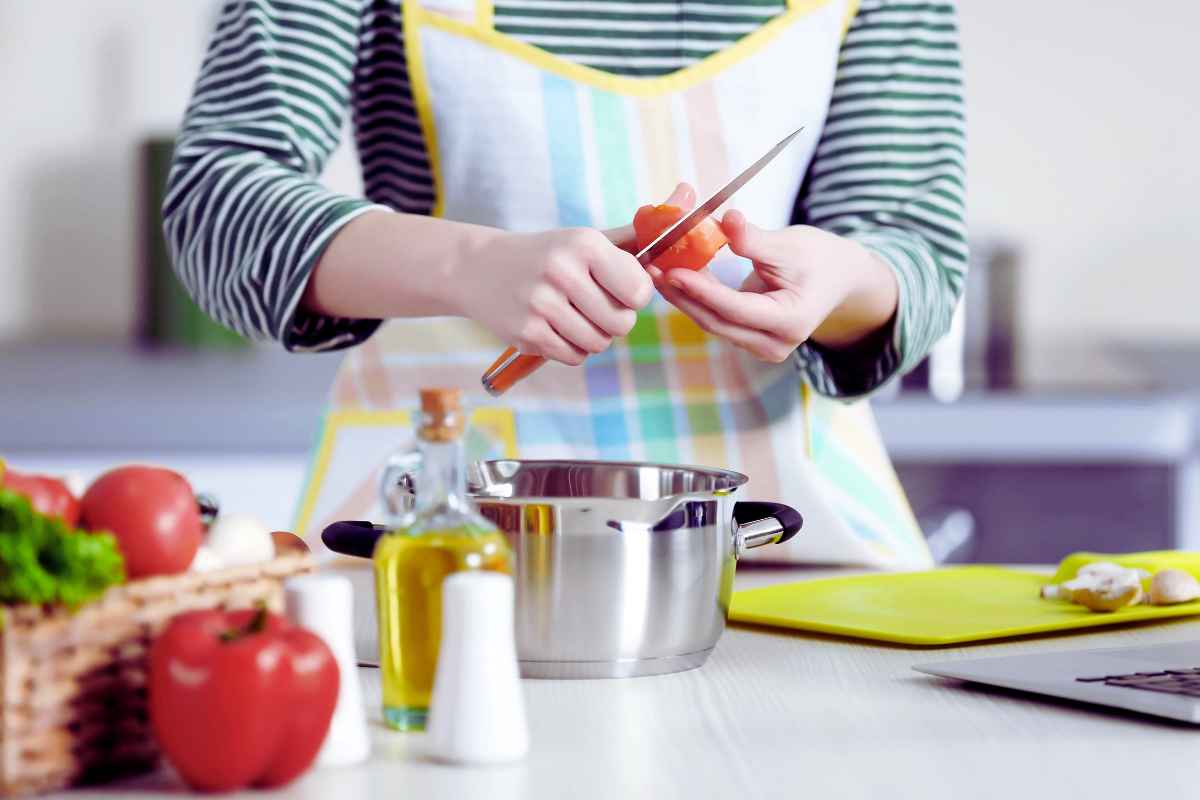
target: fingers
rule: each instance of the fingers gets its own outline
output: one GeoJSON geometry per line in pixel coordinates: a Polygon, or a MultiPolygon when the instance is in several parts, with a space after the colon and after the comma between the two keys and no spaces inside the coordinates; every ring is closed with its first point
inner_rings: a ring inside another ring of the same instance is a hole
{"type": "MultiPolygon", "coordinates": [[[[590,274],[571,272],[556,276],[555,284],[569,302],[580,313],[600,332],[610,337],[626,336],[636,322],[636,311],[619,302],[595,281],[590,274]]],[[[587,349],[583,342],[572,339],[577,344],[587,349]]]]}
{"type": "Polygon", "coordinates": [[[607,245],[592,252],[589,261],[589,271],[595,282],[624,307],[635,310],[645,307],[651,300],[654,289],[652,281],[646,271],[632,254],[611,246],[607,245]]]}
{"type": "Polygon", "coordinates": [[[724,285],[709,273],[675,269],[666,274],[666,281],[692,299],[712,310],[724,319],[742,326],[768,331],[778,330],[785,324],[784,310],[770,295],[739,291],[724,285]]]}
{"type": "Polygon", "coordinates": [[[600,353],[609,347],[612,341],[612,337],[600,329],[563,298],[560,307],[546,316],[550,325],[558,335],[575,349],[590,354],[600,353]]]}
{"type": "Polygon", "coordinates": [[[537,355],[572,366],[578,366],[585,360],[587,353],[569,342],[546,320],[539,318],[530,321],[523,329],[515,345],[522,354],[537,355]]]}
{"type": "Polygon", "coordinates": [[[781,247],[777,231],[766,231],[750,223],[741,212],[733,210],[726,213],[721,223],[722,230],[729,241],[729,248],[736,254],[757,262],[773,262],[786,253],[785,247],[781,247]]]}
{"type": "Polygon", "coordinates": [[[711,334],[722,338],[762,360],[774,363],[781,363],[787,359],[794,350],[794,346],[788,342],[764,331],[731,322],[689,297],[682,291],[664,284],[660,289],[669,302],[696,322],[702,329],[711,334]]]}
{"type": "Polygon", "coordinates": [[[636,234],[632,223],[620,227],[607,229],[602,231],[605,237],[615,246],[627,252],[634,253],[637,248],[636,234]]]}

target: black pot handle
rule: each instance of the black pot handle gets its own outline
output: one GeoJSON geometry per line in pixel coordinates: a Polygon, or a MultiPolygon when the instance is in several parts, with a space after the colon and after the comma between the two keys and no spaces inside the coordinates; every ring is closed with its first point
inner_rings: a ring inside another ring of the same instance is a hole
{"type": "Polygon", "coordinates": [[[387,529],[367,521],[344,521],[331,524],[324,529],[321,536],[322,541],[329,550],[340,554],[368,558],[372,557],[376,541],[387,529]]]}
{"type": "Polygon", "coordinates": [[[794,537],[803,527],[803,519],[800,513],[789,506],[780,503],[761,501],[741,501],[734,504],[733,516],[736,527],[735,535],[737,544],[737,552],[769,544],[783,543],[794,537]]]}

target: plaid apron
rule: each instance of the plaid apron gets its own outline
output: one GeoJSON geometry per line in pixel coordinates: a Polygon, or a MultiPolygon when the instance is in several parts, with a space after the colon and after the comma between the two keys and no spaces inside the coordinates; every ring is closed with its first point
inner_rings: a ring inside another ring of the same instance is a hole
{"type": "MultiPolygon", "coordinates": [[[[412,441],[408,412],[420,386],[460,386],[476,392],[473,456],[636,460],[732,468],[751,476],[743,497],[789,503],[805,515],[805,531],[786,545],[750,551],[747,558],[913,568],[928,567],[932,561],[865,402],[850,405],[818,396],[803,383],[794,364],[764,364],[707,334],[658,296],[628,336],[577,368],[550,363],[496,401],[487,401],[478,385],[481,374],[506,346],[470,320],[439,318],[388,321],[372,339],[348,353],[339,371],[295,527],[314,546],[324,525],[340,518],[380,518],[378,474],[390,453],[412,441]]],[[[493,30],[490,3],[482,0],[408,0],[404,4],[404,41],[412,89],[430,156],[437,198],[434,215],[517,231],[579,226],[612,227],[630,222],[638,205],[664,199],[680,179],[690,181],[704,197],[801,123],[807,132],[736,196],[735,205],[767,229],[786,226],[826,114],[842,35],[855,10],[852,0],[790,0],[788,10],[750,35],[698,64],[658,78],[626,78],[576,64],[493,30]]],[[[709,268],[724,282],[737,286],[751,268],[745,260],[725,252],[709,268]]]]}

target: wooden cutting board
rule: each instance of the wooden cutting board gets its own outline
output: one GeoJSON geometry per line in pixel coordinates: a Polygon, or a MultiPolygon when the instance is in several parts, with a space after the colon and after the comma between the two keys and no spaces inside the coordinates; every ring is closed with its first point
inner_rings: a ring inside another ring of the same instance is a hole
{"type": "MultiPolygon", "coordinates": [[[[1146,554],[1124,557],[1078,554],[1065,561],[1057,576],[992,566],[950,567],[921,572],[873,574],[815,580],[735,592],[730,609],[731,621],[788,628],[914,645],[939,646],[1033,634],[1081,629],[1200,614],[1200,601],[1161,607],[1138,605],[1110,613],[1098,613],[1074,604],[1044,600],[1038,595],[1041,585],[1073,576],[1079,564],[1097,560],[1111,560],[1151,568],[1146,554]]],[[[1188,567],[1195,566],[1195,556],[1187,553],[1188,567]]],[[[1164,568],[1156,561],[1152,568],[1164,568]]]]}

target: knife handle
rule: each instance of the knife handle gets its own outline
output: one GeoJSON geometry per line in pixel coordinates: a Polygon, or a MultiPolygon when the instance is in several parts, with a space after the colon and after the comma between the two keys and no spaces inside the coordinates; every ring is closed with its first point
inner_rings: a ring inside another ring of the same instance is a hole
{"type": "Polygon", "coordinates": [[[502,395],[518,382],[531,374],[546,363],[546,359],[540,356],[521,355],[515,347],[509,347],[488,369],[482,377],[482,385],[491,396],[498,397],[502,395]]]}

